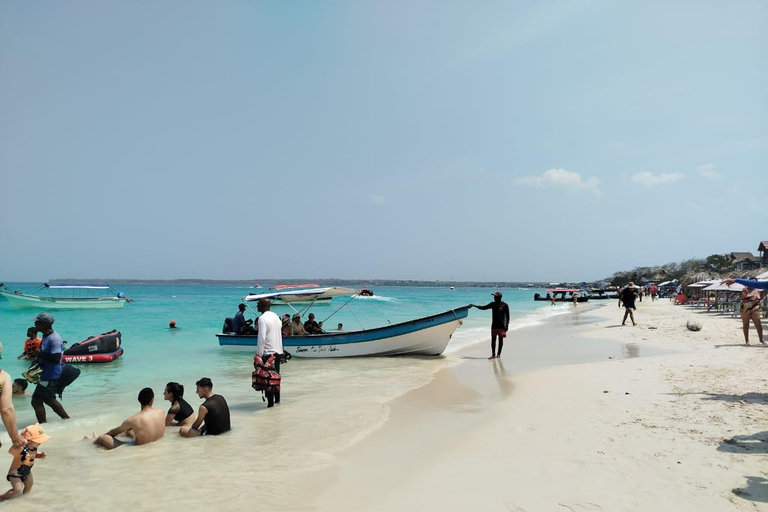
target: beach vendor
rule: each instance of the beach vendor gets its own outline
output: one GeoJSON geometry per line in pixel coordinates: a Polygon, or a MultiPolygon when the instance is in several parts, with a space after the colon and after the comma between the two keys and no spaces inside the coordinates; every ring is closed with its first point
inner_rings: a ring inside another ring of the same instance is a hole
{"type": "Polygon", "coordinates": [[[730,287],[733,283],[738,283],[744,286],[741,293],[741,303],[739,312],[742,320],[745,344],[749,346],[749,324],[751,320],[754,325],[758,335],[759,342],[764,345],[761,315],[761,305],[762,297],[759,289],[768,289],[768,281],[760,281],[744,279],[726,279],[722,283],[730,287]]]}
{"type": "Polygon", "coordinates": [[[628,315],[631,319],[632,325],[636,327],[636,324],[633,313],[636,308],[635,301],[638,295],[634,283],[630,282],[621,292],[619,296],[619,307],[624,307],[625,309],[622,325],[624,326],[628,315]]]}
{"type": "MultiPolygon", "coordinates": [[[[258,320],[258,333],[257,354],[266,362],[270,355],[274,355],[274,371],[280,374],[280,360],[283,353],[283,345],[281,329],[282,323],[280,319],[275,313],[270,310],[271,306],[271,300],[264,298],[259,300],[257,307],[258,311],[262,313],[258,320]]],[[[280,391],[272,392],[268,390],[265,394],[267,399],[267,407],[273,407],[273,405],[280,403],[280,391]]],[[[310,314],[310,319],[314,321],[314,315],[310,314]]]]}
{"type": "Polygon", "coordinates": [[[41,332],[43,336],[40,347],[36,352],[38,362],[42,369],[40,379],[33,393],[31,403],[39,423],[46,423],[45,403],[63,419],[69,419],[68,415],[61,404],[56,398],[57,380],[61,377],[62,369],[61,359],[62,351],[62,338],[52,327],[55,318],[50,314],[46,312],[38,314],[35,320],[35,326],[36,332],[41,332]]]}
{"type": "Polygon", "coordinates": [[[16,422],[17,424],[16,412],[12,402],[13,386],[13,381],[10,374],[4,370],[0,370],[0,416],[14,447],[23,447],[26,441],[18,432],[16,422]]]}
{"type": "Polygon", "coordinates": [[[507,334],[510,315],[508,304],[502,301],[502,293],[497,291],[492,294],[495,300],[484,306],[479,306],[472,304],[468,306],[483,310],[492,309],[491,342],[492,355],[488,360],[500,358],[503,346],[503,341],[507,334]],[[496,340],[498,336],[498,352],[496,352],[496,340]]]}
{"type": "Polygon", "coordinates": [[[30,360],[37,358],[35,354],[39,347],[41,343],[41,338],[37,337],[37,331],[34,327],[30,327],[27,331],[27,338],[24,342],[24,346],[23,351],[17,358],[18,360],[24,358],[30,360]]]}
{"type": "Polygon", "coordinates": [[[36,459],[42,460],[46,458],[46,454],[42,451],[38,451],[39,446],[50,438],[39,424],[35,424],[22,430],[21,434],[26,442],[26,446],[13,446],[9,451],[13,458],[7,477],[12,487],[9,491],[0,496],[0,501],[4,501],[12,498],[22,493],[26,494],[30,492],[33,485],[34,481],[31,471],[36,459]]]}
{"type": "Polygon", "coordinates": [[[227,402],[223,397],[212,393],[213,384],[210,378],[204,377],[196,382],[196,392],[199,398],[206,400],[199,408],[197,418],[190,427],[182,427],[179,432],[180,436],[189,438],[205,435],[219,435],[229,431],[231,429],[230,422],[230,413],[227,402]]]}
{"type": "Polygon", "coordinates": [[[147,387],[142,389],[138,395],[138,400],[141,406],[140,412],[128,418],[119,426],[96,438],[93,443],[109,450],[119,447],[127,442],[117,439],[118,435],[125,434],[134,437],[136,445],[147,444],[158,440],[163,437],[165,430],[165,412],[161,409],[152,407],[154,400],[154,393],[152,389],[147,387]]]}

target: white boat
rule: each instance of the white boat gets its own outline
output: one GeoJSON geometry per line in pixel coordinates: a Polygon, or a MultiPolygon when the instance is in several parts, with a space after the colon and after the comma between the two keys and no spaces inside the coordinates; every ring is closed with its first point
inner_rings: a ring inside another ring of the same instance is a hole
{"type": "Polygon", "coordinates": [[[105,290],[114,292],[107,284],[81,283],[47,283],[36,291],[47,290],[49,295],[33,294],[27,294],[17,291],[11,291],[6,288],[0,289],[0,295],[4,296],[14,308],[33,308],[51,310],[78,309],[113,309],[123,307],[126,302],[134,302],[120,293],[116,293],[112,296],[105,296],[105,290]]]}
{"type": "MultiPolygon", "coordinates": [[[[441,313],[396,324],[366,330],[331,332],[322,334],[295,336],[287,336],[283,338],[284,349],[296,357],[323,358],[372,356],[417,355],[437,356],[443,353],[456,329],[462,324],[462,319],[467,317],[469,306],[463,306],[441,313]]],[[[252,354],[257,344],[257,335],[248,335],[226,334],[216,334],[221,347],[244,349],[252,354]]],[[[297,298],[302,293],[306,294],[308,290],[289,290],[284,292],[246,296],[243,301],[266,299],[274,301],[297,298]]],[[[316,289],[316,297],[357,296],[360,291],[339,287],[316,289]]],[[[296,303],[287,302],[291,306],[296,303]]]]}
{"type": "Polygon", "coordinates": [[[359,294],[361,290],[339,287],[317,287],[313,288],[287,289],[281,291],[262,294],[250,294],[242,299],[246,302],[257,301],[263,298],[267,298],[271,300],[274,305],[291,304],[296,305],[303,305],[310,304],[314,305],[329,304],[334,297],[345,296],[355,296],[359,294]]]}

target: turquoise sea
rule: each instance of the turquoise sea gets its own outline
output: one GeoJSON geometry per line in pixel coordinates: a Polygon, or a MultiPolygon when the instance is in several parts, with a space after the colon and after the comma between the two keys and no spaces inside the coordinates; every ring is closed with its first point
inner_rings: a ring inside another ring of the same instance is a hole
{"type": "MultiPolygon", "coordinates": [[[[259,395],[250,388],[251,356],[219,347],[215,334],[220,331],[225,317],[233,316],[242,297],[251,292],[267,292],[234,285],[129,284],[112,287],[136,301],[120,309],[53,311],[55,328],[70,345],[90,336],[116,329],[122,332],[125,354],[114,363],[81,365],[82,374],[65,392],[62,402],[72,419],[64,422],[48,409],[48,431],[53,437],[46,446],[51,458],[36,466],[35,500],[42,504],[67,502],[66,510],[102,510],[118,499],[140,511],[145,503],[136,492],[147,479],[185,487],[185,493],[163,493],[153,508],[194,504],[208,492],[217,492],[227,475],[169,474],[157,457],[170,458],[177,467],[197,467],[202,459],[214,464],[227,464],[228,470],[277,484],[328,463],[341,450],[381,425],[388,415],[387,401],[429,382],[440,369],[460,362],[457,350],[483,343],[482,355],[488,352],[490,312],[473,310],[455,334],[444,356],[336,359],[293,359],[283,367],[283,404],[268,412],[259,395]],[[168,380],[185,384],[187,400],[195,407],[201,402],[194,393],[194,382],[205,375],[214,381],[214,391],[227,398],[232,412],[233,432],[215,439],[181,440],[171,428],[161,442],[141,447],[127,447],[105,454],[82,440],[83,436],[107,431],[138,410],[137,393],[145,385],[155,389],[155,407],[167,408],[161,393],[168,380]],[[250,459],[231,458],[232,447],[258,447],[270,445],[281,454],[268,475],[260,475],[250,459]],[[112,495],[89,496],[83,478],[98,480],[118,473],[123,483],[112,495]],[[142,463],[140,474],[123,472],[138,462],[142,463]],[[175,320],[179,329],[168,329],[169,320],[175,320]],[[77,475],[67,472],[66,467],[78,467],[77,475]],[[54,477],[56,485],[46,484],[46,478],[54,477]]],[[[374,327],[421,317],[471,303],[487,304],[494,289],[460,288],[377,287],[372,298],[358,298],[330,317],[345,298],[335,298],[332,305],[314,308],[317,317],[330,329],[342,321],[345,330],[374,327]]],[[[4,347],[1,367],[16,379],[29,365],[15,358],[21,353],[26,331],[39,309],[13,309],[7,300],[0,300],[0,340],[4,347]]],[[[570,305],[556,305],[531,300],[536,290],[501,290],[512,311],[512,329],[538,324],[550,316],[568,312],[570,305]]],[[[36,421],[27,397],[14,398],[21,427],[36,421]]],[[[220,504],[237,510],[246,508],[237,496],[224,496],[220,504]]],[[[39,284],[7,283],[9,289],[32,292],[39,284]]],[[[279,503],[285,486],[273,485],[275,503],[279,503]]]]}

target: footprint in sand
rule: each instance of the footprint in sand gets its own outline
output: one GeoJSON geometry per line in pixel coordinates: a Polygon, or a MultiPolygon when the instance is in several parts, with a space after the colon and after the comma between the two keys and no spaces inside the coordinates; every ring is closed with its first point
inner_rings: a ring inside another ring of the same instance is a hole
{"type": "Polygon", "coordinates": [[[602,510],[602,507],[596,504],[590,503],[585,503],[583,504],[579,503],[563,502],[559,502],[558,505],[574,512],[591,511],[595,511],[602,510]]]}

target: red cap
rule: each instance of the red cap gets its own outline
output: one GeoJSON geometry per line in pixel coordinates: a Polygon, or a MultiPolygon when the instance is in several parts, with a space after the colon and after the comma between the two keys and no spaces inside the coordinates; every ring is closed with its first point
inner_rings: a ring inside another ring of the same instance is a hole
{"type": "Polygon", "coordinates": [[[176,324],[175,320],[171,320],[169,323],[169,325],[176,325],[176,324]]]}
{"type": "Polygon", "coordinates": [[[496,297],[502,297],[502,293],[498,291],[496,293],[495,291],[492,295],[496,297]]]}

